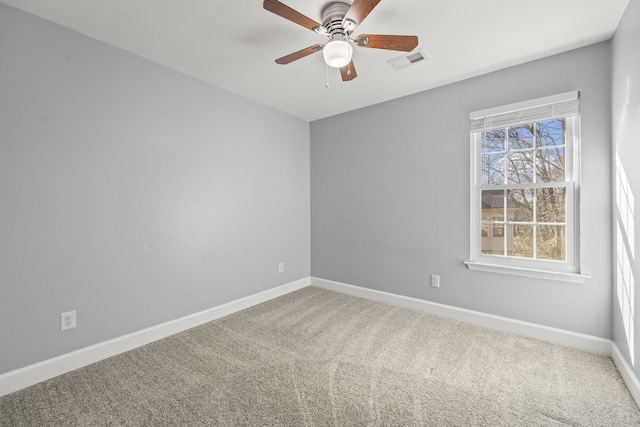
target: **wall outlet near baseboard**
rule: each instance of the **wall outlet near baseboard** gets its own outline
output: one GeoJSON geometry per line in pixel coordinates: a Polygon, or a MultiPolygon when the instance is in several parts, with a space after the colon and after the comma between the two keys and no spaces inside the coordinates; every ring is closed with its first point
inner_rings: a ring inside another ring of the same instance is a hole
{"type": "Polygon", "coordinates": [[[440,286],[440,276],[438,275],[433,275],[432,273],[431,278],[431,286],[434,287],[439,288],[440,286]]]}
{"type": "Polygon", "coordinates": [[[278,267],[278,271],[279,273],[283,273],[284,271],[284,263],[279,263],[278,267]]]}
{"type": "Polygon", "coordinates": [[[63,331],[77,327],[76,326],[76,310],[68,312],[62,313],[61,314],[60,322],[61,320],[60,329],[62,331],[63,331]]]}

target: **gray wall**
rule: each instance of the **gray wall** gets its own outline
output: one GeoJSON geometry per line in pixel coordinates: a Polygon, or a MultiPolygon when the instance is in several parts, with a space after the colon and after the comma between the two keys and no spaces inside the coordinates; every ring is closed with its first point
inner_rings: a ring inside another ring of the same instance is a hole
{"type": "Polygon", "coordinates": [[[0,373],[224,303],[254,293],[309,276],[309,124],[27,14],[0,4],[0,373]],[[60,312],[77,309],[78,328],[60,333],[60,312]],[[278,274],[278,262],[285,262],[285,274],[278,274]]]}
{"type": "Polygon", "coordinates": [[[640,160],[640,58],[637,53],[640,42],[640,0],[631,0],[612,41],[612,107],[613,207],[613,225],[614,249],[613,253],[615,290],[613,304],[614,341],[634,370],[636,377],[640,377],[640,368],[637,363],[640,352],[638,352],[640,324],[637,319],[637,308],[640,303],[640,295],[632,290],[640,277],[640,264],[639,258],[640,230],[638,204],[640,197],[640,170],[637,165],[640,160]],[[634,198],[625,196],[625,192],[630,193],[634,198]],[[621,160],[616,166],[616,156],[621,160]]]}
{"type": "MultiPolygon", "coordinates": [[[[455,306],[606,338],[612,335],[610,167],[610,43],[604,42],[385,103],[313,122],[311,126],[311,232],[312,276],[455,306]],[[582,95],[582,226],[581,231],[583,272],[593,277],[582,285],[471,271],[462,264],[469,257],[470,151],[468,114],[473,111],[564,92],[579,89],[582,95]],[[441,289],[431,288],[428,283],[429,274],[441,275],[441,289]]],[[[418,65],[429,74],[429,62],[418,65]]]]}

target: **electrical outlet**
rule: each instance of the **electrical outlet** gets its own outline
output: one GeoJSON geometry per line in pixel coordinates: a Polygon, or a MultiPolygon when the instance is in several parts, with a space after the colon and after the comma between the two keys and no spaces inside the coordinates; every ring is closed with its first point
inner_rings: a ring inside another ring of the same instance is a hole
{"type": "Polygon", "coordinates": [[[434,287],[439,288],[440,286],[440,276],[438,275],[431,275],[431,286],[434,287]]]}
{"type": "Polygon", "coordinates": [[[76,326],[76,310],[68,312],[62,313],[61,314],[61,320],[60,318],[61,323],[60,325],[61,331],[63,331],[77,327],[76,326]]]}
{"type": "Polygon", "coordinates": [[[284,263],[279,263],[278,270],[279,273],[283,273],[284,271],[284,263]]]}

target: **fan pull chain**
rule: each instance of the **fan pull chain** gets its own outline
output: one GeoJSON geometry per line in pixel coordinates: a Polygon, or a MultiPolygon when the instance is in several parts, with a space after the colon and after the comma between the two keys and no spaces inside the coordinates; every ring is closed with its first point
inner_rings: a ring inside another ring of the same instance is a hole
{"type": "Polygon", "coordinates": [[[329,67],[327,63],[326,68],[326,80],[325,87],[328,88],[330,87],[329,82],[329,67]]]}

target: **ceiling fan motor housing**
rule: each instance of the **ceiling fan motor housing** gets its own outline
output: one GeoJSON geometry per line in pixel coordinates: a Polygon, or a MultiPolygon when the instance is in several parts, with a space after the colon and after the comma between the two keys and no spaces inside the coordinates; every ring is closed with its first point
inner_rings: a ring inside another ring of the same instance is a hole
{"type": "Polygon", "coordinates": [[[323,9],[321,14],[323,27],[327,29],[330,39],[341,40],[347,40],[349,35],[343,26],[343,20],[351,5],[343,2],[333,2],[327,4],[323,9]]]}

